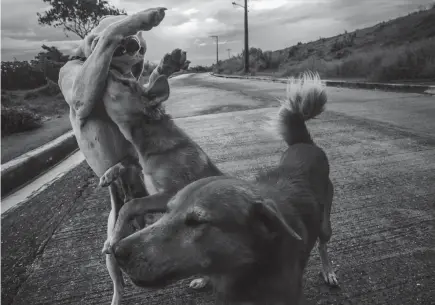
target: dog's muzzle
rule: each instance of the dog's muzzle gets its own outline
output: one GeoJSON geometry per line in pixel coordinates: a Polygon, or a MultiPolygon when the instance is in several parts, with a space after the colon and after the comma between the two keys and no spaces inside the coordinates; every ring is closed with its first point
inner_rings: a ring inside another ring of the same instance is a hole
{"type": "Polygon", "coordinates": [[[126,38],[124,42],[119,46],[116,49],[113,56],[121,56],[125,54],[133,55],[135,54],[142,49],[140,45],[139,41],[136,37],[132,36],[127,38],[126,38]]]}

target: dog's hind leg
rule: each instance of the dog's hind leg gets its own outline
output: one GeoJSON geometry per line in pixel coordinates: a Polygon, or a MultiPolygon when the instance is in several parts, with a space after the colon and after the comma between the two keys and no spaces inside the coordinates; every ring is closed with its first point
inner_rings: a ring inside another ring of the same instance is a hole
{"type": "MultiPolygon", "coordinates": [[[[100,178],[99,186],[106,187],[117,181],[124,196],[123,201],[124,203],[129,201],[136,197],[143,197],[148,195],[141,175],[142,169],[137,161],[130,158],[127,158],[110,167],[100,178]]],[[[142,229],[145,225],[145,220],[141,217],[137,217],[132,223],[137,230],[142,229]]],[[[108,245],[109,239],[107,239],[102,252],[106,252],[108,245]]],[[[121,206],[118,207],[117,212],[119,212],[121,206]]]]}
{"type": "MultiPolygon", "coordinates": [[[[113,283],[113,294],[112,301],[111,305],[119,305],[123,294],[124,284],[122,273],[113,255],[106,255],[106,266],[113,283]]],[[[118,214],[120,209],[123,204],[123,200],[122,200],[116,185],[115,182],[109,186],[109,190],[111,199],[111,210],[108,218],[107,231],[107,240],[111,239],[118,214]]],[[[108,246],[104,245],[103,251],[108,246]]]]}
{"type": "Polygon", "coordinates": [[[333,286],[338,286],[338,280],[336,275],[333,269],[332,263],[329,257],[327,248],[327,244],[331,238],[332,232],[330,217],[331,210],[333,198],[333,186],[331,181],[329,181],[327,189],[326,200],[324,201],[321,227],[321,231],[319,236],[319,240],[318,247],[322,265],[322,275],[324,280],[328,285],[333,286]]]}

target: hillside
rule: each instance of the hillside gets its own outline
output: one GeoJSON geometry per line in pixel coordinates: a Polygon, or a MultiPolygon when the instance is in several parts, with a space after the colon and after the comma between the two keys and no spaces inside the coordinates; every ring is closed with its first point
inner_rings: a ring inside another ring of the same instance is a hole
{"type": "MultiPolygon", "coordinates": [[[[379,81],[435,79],[435,5],[431,9],[419,11],[396,19],[379,23],[371,27],[356,30],[306,43],[300,43],[281,50],[271,51],[263,51],[254,47],[250,49],[251,70],[261,74],[273,72],[279,76],[295,75],[307,69],[316,70],[324,77],[362,78],[379,81]]],[[[243,55],[241,54],[220,63],[219,72],[231,74],[243,72],[243,55]]]]}

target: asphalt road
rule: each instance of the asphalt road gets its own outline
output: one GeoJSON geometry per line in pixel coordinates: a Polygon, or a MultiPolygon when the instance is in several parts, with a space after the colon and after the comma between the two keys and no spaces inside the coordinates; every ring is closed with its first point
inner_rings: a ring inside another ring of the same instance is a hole
{"type": "MultiPolygon", "coordinates": [[[[332,177],[336,190],[332,216],[333,236],[330,245],[330,252],[341,283],[341,289],[328,289],[319,277],[320,263],[318,255],[314,249],[305,277],[305,289],[307,297],[313,304],[435,304],[435,208],[435,98],[423,95],[347,89],[328,88],[329,101],[326,112],[308,124],[314,139],[326,151],[331,163],[332,177]]],[[[111,282],[100,250],[105,239],[105,230],[109,207],[107,190],[97,188],[97,180],[86,164],[82,164],[27,203],[5,213],[2,218],[2,304],[109,304],[111,297],[111,282]]],[[[177,123],[196,140],[223,171],[242,178],[251,179],[259,169],[275,166],[285,145],[271,130],[268,122],[276,115],[278,103],[275,98],[285,94],[285,85],[257,81],[217,79],[207,75],[185,75],[171,80],[172,92],[166,109],[177,118],[177,123]]],[[[138,289],[128,282],[125,304],[213,304],[212,292],[191,292],[185,280],[162,289],[138,289]]]]}

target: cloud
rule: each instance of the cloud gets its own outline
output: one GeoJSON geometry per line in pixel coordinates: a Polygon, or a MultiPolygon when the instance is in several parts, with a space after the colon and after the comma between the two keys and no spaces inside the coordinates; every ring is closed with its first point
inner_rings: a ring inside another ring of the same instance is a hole
{"type": "MultiPolygon", "coordinates": [[[[249,9],[253,11],[261,11],[279,8],[280,7],[285,6],[289,4],[288,1],[284,0],[271,0],[267,1],[258,1],[248,4],[249,9]]],[[[302,2],[300,1],[295,1],[298,2],[302,2]]]]}
{"type": "Polygon", "coordinates": [[[191,8],[189,9],[188,9],[184,11],[183,12],[184,15],[190,16],[195,14],[199,12],[200,11],[195,8],[191,8]]]}
{"type": "MultiPolygon", "coordinates": [[[[372,25],[378,22],[407,14],[423,5],[433,3],[431,0],[396,1],[386,0],[362,0],[358,1],[340,0],[251,0],[249,4],[249,40],[250,46],[260,47],[264,50],[275,50],[293,45],[300,41],[305,42],[338,34],[346,30],[350,31],[372,25]]],[[[164,54],[178,47],[185,49],[192,64],[209,64],[215,61],[216,43],[209,35],[219,35],[219,52],[226,55],[226,49],[231,48],[233,54],[243,51],[244,27],[243,9],[231,4],[232,0],[163,0],[150,0],[145,2],[141,0],[108,0],[112,5],[126,10],[130,14],[152,7],[164,6],[168,8],[165,18],[161,24],[144,35],[148,45],[147,58],[151,61],[159,61],[164,54]]],[[[21,59],[32,59],[41,49],[41,44],[54,45],[66,51],[75,46],[78,38],[73,33],[66,37],[62,29],[38,25],[36,13],[48,9],[42,0],[2,0],[1,20],[2,40],[2,60],[10,60],[14,57],[21,59]]],[[[233,0],[243,5],[244,0],[233,0]]]]}

